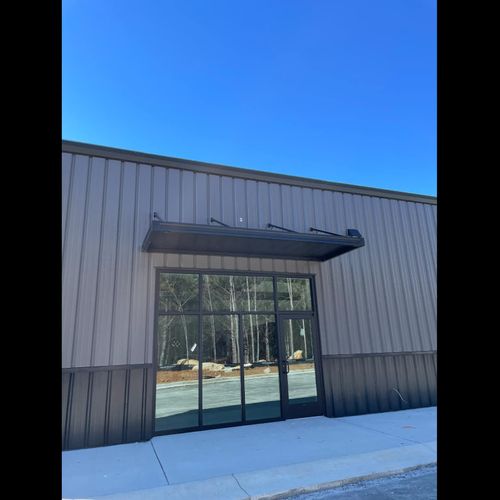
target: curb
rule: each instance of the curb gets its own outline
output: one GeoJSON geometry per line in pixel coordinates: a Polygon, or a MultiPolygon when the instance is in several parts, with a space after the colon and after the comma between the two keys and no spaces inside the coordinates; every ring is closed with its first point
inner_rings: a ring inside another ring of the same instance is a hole
{"type": "Polygon", "coordinates": [[[285,499],[292,500],[292,497],[305,494],[317,492],[329,489],[333,489],[370,480],[379,479],[405,473],[432,466],[437,464],[437,461],[427,463],[398,469],[375,473],[322,483],[310,486],[290,489],[282,492],[274,493],[270,495],[266,494],[262,495],[249,496],[244,500],[283,500],[285,499]]]}

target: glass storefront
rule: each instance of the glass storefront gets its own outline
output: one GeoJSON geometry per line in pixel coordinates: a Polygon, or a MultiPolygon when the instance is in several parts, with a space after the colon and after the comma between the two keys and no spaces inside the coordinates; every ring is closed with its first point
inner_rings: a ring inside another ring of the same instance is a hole
{"type": "Polygon", "coordinates": [[[162,272],[159,275],[159,287],[157,329],[157,371],[155,432],[161,432],[224,424],[282,418],[282,394],[290,395],[290,402],[317,400],[311,320],[312,309],[311,280],[307,278],[217,274],[162,272]],[[277,317],[303,311],[307,318],[283,320],[281,348],[277,317]],[[283,380],[290,372],[291,366],[294,376],[283,380]],[[280,365],[280,351],[285,357],[280,365]]]}

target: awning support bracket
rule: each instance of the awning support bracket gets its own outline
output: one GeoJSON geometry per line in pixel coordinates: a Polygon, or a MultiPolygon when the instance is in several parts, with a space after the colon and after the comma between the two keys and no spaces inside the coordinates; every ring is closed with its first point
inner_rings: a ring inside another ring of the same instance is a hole
{"type": "Polygon", "coordinates": [[[222,222],[212,217],[210,217],[210,223],[215,222],[223,226],[228,227],[232,227],[230,226],[229,225],[222,222]]]}
{"type": "Polygon", "coordinates": [[[275,228],[283,230],[289,232],[293,233],[297,233],[298,232],[287,228],[272,224],[273,223],[268,223],[266,227],[269,228],[275,228]]]}

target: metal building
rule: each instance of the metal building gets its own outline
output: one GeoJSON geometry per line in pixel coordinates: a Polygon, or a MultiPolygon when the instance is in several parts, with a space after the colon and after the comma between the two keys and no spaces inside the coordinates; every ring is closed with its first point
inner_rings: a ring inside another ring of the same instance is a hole
{"type": "Polygon", "coordinates": [[[334,183],[152,155],[68,141],[62,141],[62,354],[63,450],[147,440],[153,435],[314,415],[342,416],[436,405],[436,201],[434,197],[334,183]]]}

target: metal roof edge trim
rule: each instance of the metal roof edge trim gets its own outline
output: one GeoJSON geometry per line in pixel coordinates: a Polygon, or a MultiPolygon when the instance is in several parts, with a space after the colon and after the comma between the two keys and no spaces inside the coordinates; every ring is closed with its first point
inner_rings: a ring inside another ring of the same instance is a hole
{"type": "Polygon", "coordinates": [[[278,183],[315,189],[321,189],[355,194],[437,205],[437,197],[427,195],[389,190],[378,188],[353,185],[270,172],[191,160],[146,153],[99,145],[67,140],[62,140],[62,152],[107,158],[138,163],[145,163],[153,165],[188,170],[196,172],[234,177],[244,179],[278,183]]]}

